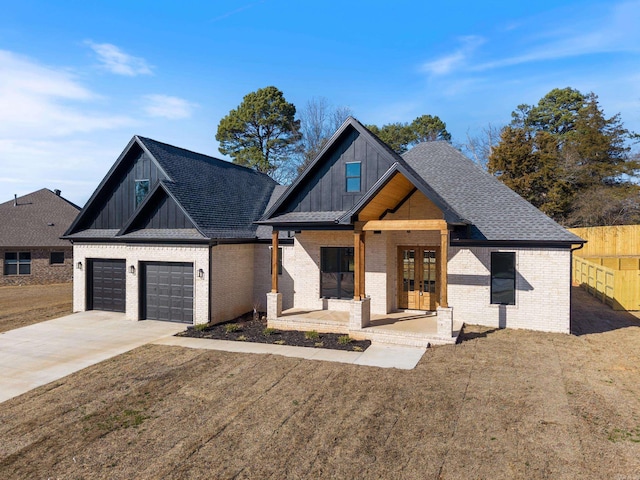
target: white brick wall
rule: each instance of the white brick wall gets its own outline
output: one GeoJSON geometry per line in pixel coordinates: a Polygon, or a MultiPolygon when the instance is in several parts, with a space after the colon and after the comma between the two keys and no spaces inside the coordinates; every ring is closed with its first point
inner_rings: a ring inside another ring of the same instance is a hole
{"type": "Polygon", "coordinates": [[[211,261],[212,265],[211,300],[211,323],[218,323],[235,318],[243,314],[253,310],[255,301],[254,294],[254,249],[260,245],[250,244],[223,244],[212,247],[211,261]]]}
{"type": "Polygon", "coordinates": [[[570,253],[568,249],[494,248],[474,248],[451,247],[449,251],[449,260],[448,265],[449,283],[448,298],[456,321],[495,327],[523,328],[535,330],[569,333],[570,329],[570,253]],[[490,305],[490,257],[492,251],[516,252],[516,304],[512,306],[490,305]]]}
{"type": "Polygon", "coordinates": [[[87,258],[116,259],[126,259],[126,318],[132,320],[140,320],[139,305],[139,284],[140,262],[150,261],[167,262],[192,262],[194,267],[194,323],[207,323],[209,319],[209,294],[208,290],[209,278],[209,246],[188,245],[162,246],[153,245],[91,244],[74,243],[74,263],[82,262],[83,269],[79,270],[74,266],[74,276],[73,295],[74,311],[86,311],[86,274],[88,266],[87,258]],[[205,273],[203,280],[197,277],[197,272],[201,268],[205,273]],[[132,274],[128,271],[131,265],[136,266],[136,273],[132,274]]]}
{"type": "MultiPolygon", "coordinates": [[[[260,305],[260,311],[266,311],[266,294],[271,291],[271,246],[266,244],[258,244],[255,246],[254,259],[254,290],[253,297],[260,305]]],[[[286,310],[293,307],[293,277],[292,272],[295,265],[295,250],[293,245],[283,245],[279,245],[283,252],[283,271],[278,280],[279,284],[278,289],[283,294],[282,303],[282,308],[286,310]]]]}
{"type": "MultiPolygon", "coordinates": [[[[456,321],[498,327],[523,328],[568,333],[570,326],[570,252],[566,249],[542,249],[518,248],[510,249],[449,247],[448,271],[449,277],[448,299],[456,321]],[[505,251],[516,252],[516,306],[490,305],[490,251],[505,251]]],[[[383,232],[379,235],[367,231],[365,243],[365,292],[371,299],[371,314],[384,314],[397,309],[397,246],[440,246],[440,232],[383,232]]],[[[343,310],[348,309],[348,301],[344,306],[338,301],[320,299],[320,246],[353,246],[353,232],[337,231],[307,231],[296,235],[293,262],[286,267],[292,274],[295,308],[312,309],[328,309],[343,310]]],[[[286,296],[289,289],[281,289],[286,296]]]]}

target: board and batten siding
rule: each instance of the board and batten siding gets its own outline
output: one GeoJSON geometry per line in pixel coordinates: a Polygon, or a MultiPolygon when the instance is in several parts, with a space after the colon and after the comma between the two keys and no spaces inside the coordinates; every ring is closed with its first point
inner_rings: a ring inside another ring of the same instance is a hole
{"type": "Polygon", "coordinates": [[[176,229],[195,228],[195,227],[175,201],[163,192],[158,192],[159,194],[156,201],[149,208],[148,215],[142,215],[140,221],[136,221],[131,229],[143,228],[141,229],[176,229]]]}
{"type": "Polygon", "coordinates": [[[135,180],[150,180],[150,192],[159,180],[167,178],[150,157],[140,149],[133,149],[128,154],[129,158],[124,159],[118,170],[113,174],[101,193],[102,199],[94,203],[103,207],[91,216],[84,228],[101,229],[121,229],[135,210],[135,201],[134,196],[135,180]]]}
{"type": "Polygon", "coordinates": [[[366,140],[354,129],[346,130],[341,141],[336,144],[332,151],[325,153],[330,157],[309,176],[296,194],[284,205],[278,210],[281,212],[344,211],[351,209],[358,200],[364,195],[391,166],[390,159],[380,153],[379,147],[373,145],[366,140]],[[346,192],[346,164],[350,162],[361,162],[361,188],[359,192],[346,192]]]}

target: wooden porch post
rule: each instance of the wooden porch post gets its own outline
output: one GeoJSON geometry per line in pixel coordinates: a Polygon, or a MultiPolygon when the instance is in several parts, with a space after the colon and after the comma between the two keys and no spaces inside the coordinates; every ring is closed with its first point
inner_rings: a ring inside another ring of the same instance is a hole
{"type": "Polygon", "coordinates": [[[278,293],[278,241],[279,231],[274,229],[272,232],[272,247],[271,264],[272,276],[271,280],[272,286],[271,293],[278,293]]]}
{"type": "Polygon", "coordinates": [[[448,308],[447,287],[448,280],[447,279],[447,265],[448,257],[449,235],[448,229],[444,229],[440,231],[441,235],[440,256],[440,297],[439,301],[440,307],[448,308]]]}
{"type": "Polygon", "coordinates": [[[354,270],[354,300],[361,300],[365,294],[365,242],[364,232],[354,232],[354,263],[355,261],[354,270]]]}

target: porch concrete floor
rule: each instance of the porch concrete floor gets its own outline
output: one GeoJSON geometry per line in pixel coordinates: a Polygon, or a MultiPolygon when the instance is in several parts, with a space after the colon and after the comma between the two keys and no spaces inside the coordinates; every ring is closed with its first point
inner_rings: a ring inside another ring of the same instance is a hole
{"type": "MultiPolygon", "coordinates": [[[[370,324],[361,331],[366,334],[387,333],[398,335],[405,334],[412,337],[421,336],[431,339],[438,339],[437,328],[437,317],[435,312],[409,311],[402,311],[385,314],[372,314],[370,324]]],[[[330,323],[335,323],[337,332],[341,332],[348,327],[349,319],[349,312],[329,310],[309,310],[293,308],[282,312],[280,318],[287,320],[296,320],[303,321],[307,325],[316,321],[324,326],[330,323]]],[[[462,327],[462,322],[456,322],[454,315],[453,335],[451,340],[455,341],[462,327]]],[[[371,339],[376,341],[375,334],[371,339]]]]}

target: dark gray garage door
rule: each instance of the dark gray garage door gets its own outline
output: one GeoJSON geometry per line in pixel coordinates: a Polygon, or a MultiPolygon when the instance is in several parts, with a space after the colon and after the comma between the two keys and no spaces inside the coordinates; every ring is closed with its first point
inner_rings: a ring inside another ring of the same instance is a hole
{"type": "Polygon", "coordinates": [[[101,310],[119,312],[125,312],[126,281],[126,268],[124,260],[106,259],[88,259],[88,308],[94,310],[101,310]]]}
{"type": "Polygon", "coordinates": [[[193,263],[148,262],[143,264],[143,293],[142,318],[177,322],[192,323],[193,319],[193,263]]]}

